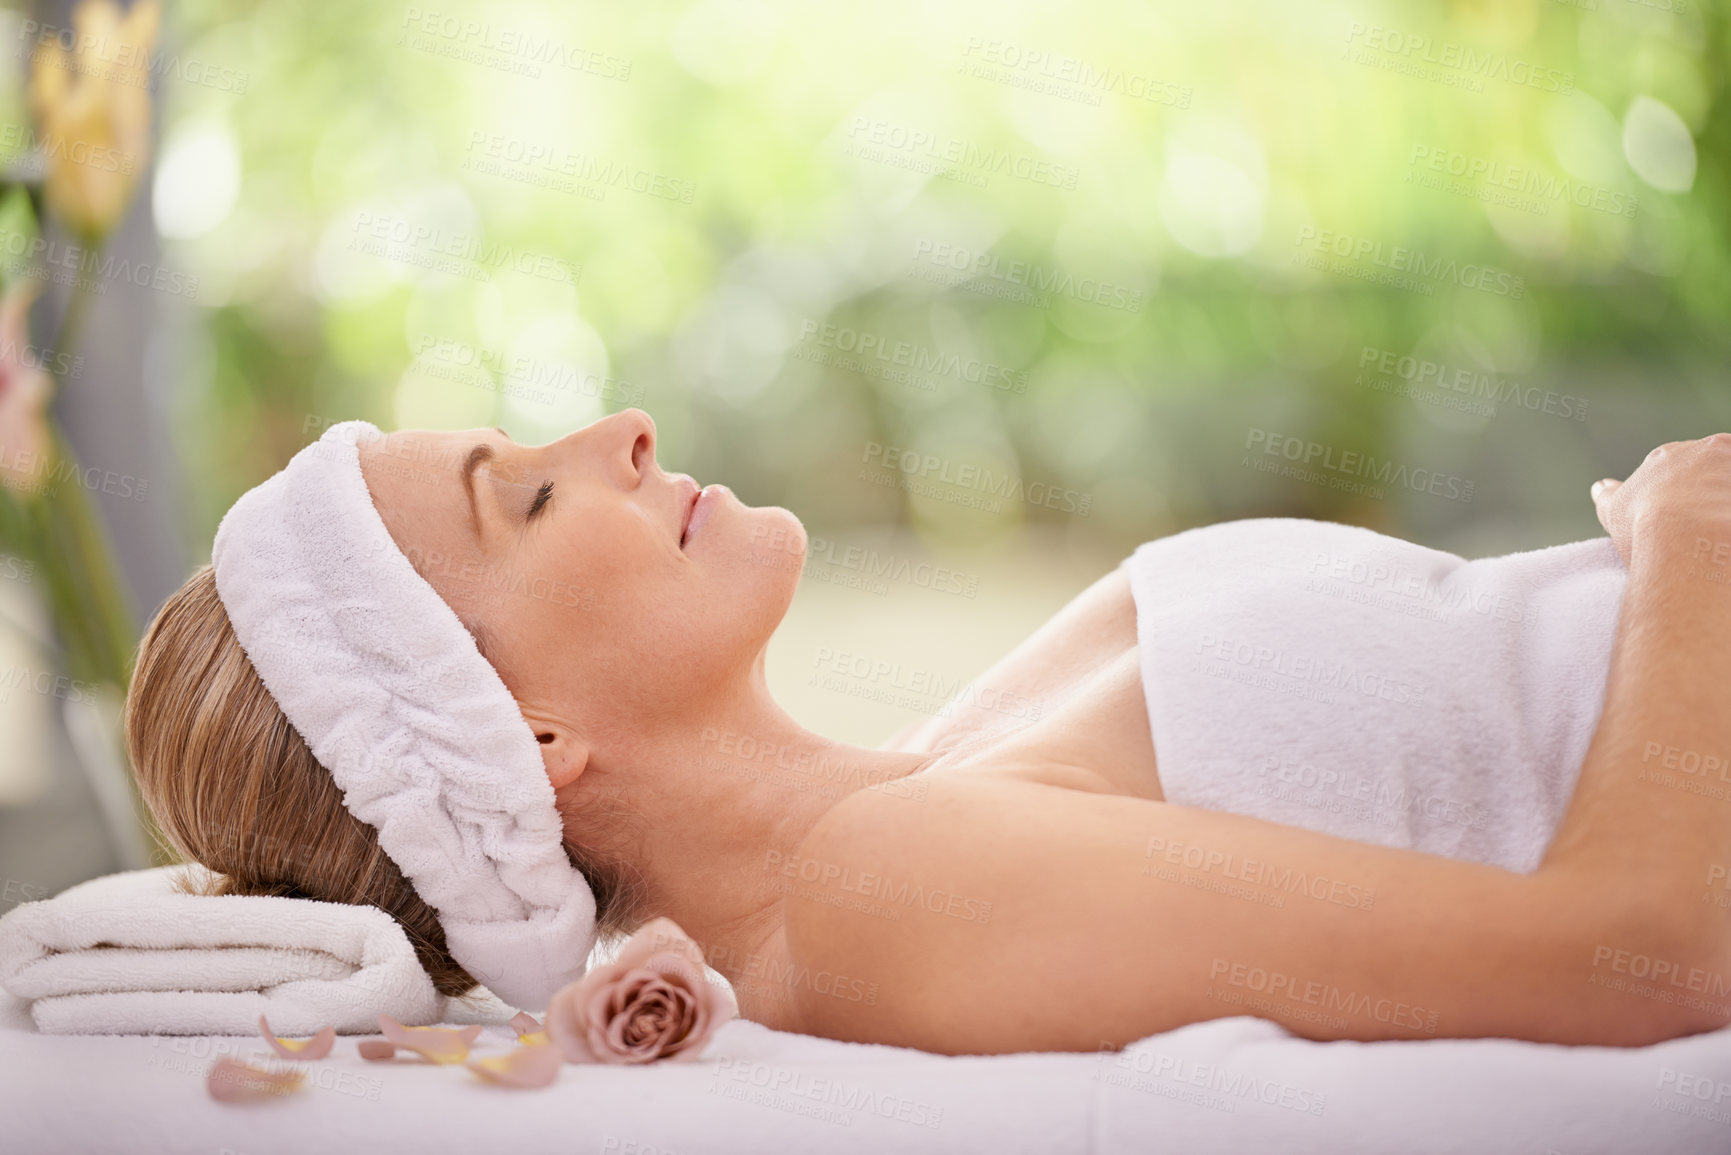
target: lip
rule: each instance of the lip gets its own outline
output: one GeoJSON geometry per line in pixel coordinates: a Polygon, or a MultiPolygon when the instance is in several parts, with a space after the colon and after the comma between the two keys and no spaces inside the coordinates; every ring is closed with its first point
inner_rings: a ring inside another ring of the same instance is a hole
{"type": "Polygon", "coordinates": [[[687,544],[709,518],[726,487],[720,485],[712,484],[701,489],[690,509],[687,524],[682,541],[682,549],[687,544]]]}
{"type": "Polygon", "coordinates": [[[683,549],[689,536],[695,508],[700,498],[702,490],[692,478],[680,474],[679,485],[683,499],[683,504],[680,522],[679,546],[683,549]]]}

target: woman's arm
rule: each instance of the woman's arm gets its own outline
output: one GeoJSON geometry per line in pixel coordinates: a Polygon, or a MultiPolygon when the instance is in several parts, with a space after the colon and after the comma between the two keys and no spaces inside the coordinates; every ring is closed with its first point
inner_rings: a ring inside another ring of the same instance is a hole
{"type": "Polygon", "coordinates": [[[1541,867],[1643,875],[1663,901],[1676,894],[1697,901],[1697,918],[1723,934],[1731,925],[1723,909],[1698,903],[1708,880],[1731,864],[1731,584],[1731,433],[1698,441],[1665,444],[1654,451],[1629,480],[1596,494],[1600,515],[1629,568],[1605,705],[1570,806],[1541,867]]]}
{"type": "Polygon", "coordinates": [[[1499,1036],[1554,1042],[1638,1045],[1731,1023],[1731,926],[1724,911],[1698,901],[1714,867],[1731,865],[1731,802],[1652,775],[1676,749],[1722,758],[1731,751],[1731,599],[1725,586],[1699,576],[1699,541],[1730,537],[1731,442],[1728,437],[1673,447],[1666,484],[1624,486],[1631,569],[1603,713],[1569,812],[1547,859],[1533,875],[1350,841],[1236,815],[1024,783],[933,778],[921,804],[861,792],[843,801],[814,828],[795,861],[774,864],[789,880],[787,939],[794,963],[870,983],[870,1003],[802,985],[799,1009],[810,1031],[960,1054],[1033,1049],[1092,1050],[1208,1018],[1254,1013],[1316,1040],[1499,1036]],[[1702,491],[1724,484],[1727,501],[1702,500],[1702,491]]]}
{"type": "Polygon", "coordinates": [[[1638,877],[1578,879],[1564,869],[1522,875],[1479,864],[1365,844],[1238,815],[1023,782],[935,776],[920,802],[859,791],[826,815],[793,857],[767,865],[787,879],[787,941],[794,966],[848,977],[873,993],[871,1001],[848,999],[813,981],[797,986],[802,1029],[833,1037],[956,1053],[1098,1049],[1198,1021],[1243,1013],[1273,1019],[1308,1038],[1369,1040],[1447,1036],[1502,1036],[1573,1043],[1642,1044],[1700,1029],[1700,1016],[1591,981],[1599,948],[1694,964],[1702,958],[1685,908],[1655,902],[1638,877]]]}

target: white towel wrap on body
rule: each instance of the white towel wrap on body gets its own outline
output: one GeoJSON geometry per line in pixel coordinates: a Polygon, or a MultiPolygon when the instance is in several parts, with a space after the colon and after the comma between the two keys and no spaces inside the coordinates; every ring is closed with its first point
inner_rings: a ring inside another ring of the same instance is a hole
{"type": "Polygon", "coordinates": [[[1413,849],[1530,872],[1537,867],[1564,812],[1601,711],[1627,570],[1608,537],[1473,561],[1360,528],[1302,519],[1250,519],[1197,528],[1144,544],[1128,558],[1145,691],[1162,788],[1170,802],[1248,815],[1384,846],[1413,849]]]}

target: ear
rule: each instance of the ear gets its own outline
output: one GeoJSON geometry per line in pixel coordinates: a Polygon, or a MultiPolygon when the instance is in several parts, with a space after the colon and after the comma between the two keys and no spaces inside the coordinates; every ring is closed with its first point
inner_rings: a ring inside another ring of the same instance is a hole
{"type": "Polygon", "coordinates": [[[537,740],[549,780],[555,791],[577,780],[586,768],[589,757],[588,746],[569,725],[551,717],[546,717],[525,709],[524,716],[537,740]]]}

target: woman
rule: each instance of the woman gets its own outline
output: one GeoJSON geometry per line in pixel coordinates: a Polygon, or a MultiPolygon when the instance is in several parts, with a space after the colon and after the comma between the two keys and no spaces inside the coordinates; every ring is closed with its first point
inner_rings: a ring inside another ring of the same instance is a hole
{"type": "MultiPolygon", "coordinates": [[[[1731,1024],[1731,922],[1701,894],[1731,860],[1731,805],[1646,771],[1731,749],[1731,614],[1704,561],[1731,539],[1731,433],[1657,448],[1627,482],[1596,485],[1593,496],[1619,555],[1609,614],[1602,645],[1565,670],[1583,750],[1552,742],[1557,807],[1524,861],[1520,838],[1456,841],[1452,858],[1403,846],[1400,833],[1351,840],[1322,832],[1337,820],[1316,809],[1312,829],[1166,801],[1149,709],[1165,710],[1139,653],[1184,607],[1143,605],[1161,587],[1132,580],[1160,557],[1147,546],[1076,599],[976,683],[995,690],[874,750],[841,745],[803,729],[772,701],[764,676],[764,652],[795,588],[803,533],[796,518],[658,468],[652,420],[627,409],[541,448],[516,445],[500,431],[399,432],[358,445],[359,470],[390,539],[473,637],[531,731],[563,825],[564,849],[588,880],[600,933],[627,932],[656,914],[673,918],[737,988],[742,1014],[779,1029],[955,1053],[1100,1049],[1200,1020],[1252,1012],[1317,1040],[1498,1036],[1553,1042],[1634,1046],[1731,1024]],[[990,708],[1005,699],[1040,703],[1039,711],[990,708]]],[[[219,530],[216,577],[202,569],[164,606],[144,640],[127,708],[129,746],[147,801],[169,840],[244,891],[378,904],[401,920],[445,994],[471,986],[446,941],[484,957],[401,873],[269,694],[230,628],[219,530]]],[[[1407,762],[1455,686],[1484,675],[1443,653],[1421,678],[1366,680],[1331,702],[1313,671],[1345,668],[1267,649],[1253,684],[1240,686],[1246,732],[1303,704],[1332,708],[1337,730],[1377,749],[1374,703],[1403,710],[1407,762]]],[[[1557,602],[1550,611],[1474,618],[1485,645],[1559,644],[1557,602]]],[[[1511,789],[1543,820],[1543,790],[1490,782],[1457,764],[1454,792],[1476,819],[1511,789]]],[[[1168,668],[1166,686],[1233,684],[1236,641],[1201,638],[1189,683],[1168,668]]],[[[1353,609],[1386,665],[1405,647],[1371,604],[1353,609]]],[[[1547,705],[1531,684],[1493,687],[1524,718],[1547,705]]],[[[1293,521],[1281,533],[1348,532],[1400,546],[1366,531],[1293,521]]],[[[1204,594],[1229,571],[1192,574],[1204,594]]],[[[1335,623],[1335,655],[1358,643],[1335,623]]]]}

